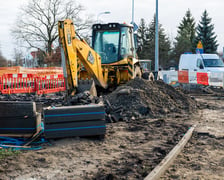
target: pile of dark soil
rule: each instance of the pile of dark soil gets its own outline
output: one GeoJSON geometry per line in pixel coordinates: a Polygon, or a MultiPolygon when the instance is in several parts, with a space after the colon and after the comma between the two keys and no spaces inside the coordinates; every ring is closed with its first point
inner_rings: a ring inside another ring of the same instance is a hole
{"type": "Polygon", "coordinates": [[[104,97],[106,106],[106,111],[109,117],[114,115],[116,120],[122,119],[127,120],[139,118],[150,117],[152,118],[159,117],[166,115],[170,113],[179,113],[186,112],[193,113],[197,108],[196,101],[189,96],[185,94],[179,89],[176,90],[175,88],[171,86],[166,84],[162,81],[155,81],[153,82],[142,79],[136,78],[130,81],[125,85],[118,87],[115,91],[108,95],[104,97]]]}

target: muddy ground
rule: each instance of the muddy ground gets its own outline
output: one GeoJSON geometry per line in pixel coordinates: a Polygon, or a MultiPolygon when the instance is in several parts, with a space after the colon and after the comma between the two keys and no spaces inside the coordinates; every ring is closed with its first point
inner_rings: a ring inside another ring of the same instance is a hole
{"type": "MultiPolygon", "coordinates": [[[[113,95],[116,100],[111,100],[111,104],[112,108],[117,107],[125,100],[124,96],[128,97],[131,96],[131,100],[122,105],[121,110],[119,115],[123,117],[119,122],[107,124],[107,132],[104,139],[90,138],[77,138],[79,137],[53,140],[49,140],[49,143],[44,144],[42,150],[22,152],[18,155],[8,157],[4,159],[0,160],[0,179],[16,179],[20,180],[29,179],[144,179],[147,175],[169,152],[178,142],[191,125],[199,122],[197,130],[200,134],[196,133],[188,145],[188,149],[184,150],[181,160],[181,165],[177,160],[164,176],[163,179],[186,179],[186,177],[190,179],[200,179],[197,173],[198,161],[202,157],[204,166],[200,165],[201,173],[207,168],[206,164],[211,164],[212,167],[219,172],[215,174],[217,176],[210,176],[218,179],[222,177],[223,167],[215,169],[217,164],[223,164],[223,155],[221,149],[223,146],[223,127],[223,122],[219,118],[220,112],[223,118],[223,105],[221,100],[212,99],[208,101],[208,96],[203,96],[197,100],[202,103],[196,103],[189,95],[184,95],[184,93],[160,82],[156,83],[144,82],[140,80],[131,85],[132,82],[125,86],[123,91],[118,90],[117,94],[112,94],[106,99],[110,99],[113,95]],[[220,130],[219,135],[205,134],[209,123],[211,132],[217,132],[216,128],[220,130]],[[213,148],[217,156],[200,153],[203,149],[206,152],[213,148]],[[138,103],[138,108],[134,109],[133,102],[138,103]],[[183,177],[185,171],[190,173],[183,177]],[[189,158],[192,166],[188,165],[189,158]],[[193,168],[188,170],[188,166],[193,168]],[[135,112],[130,114],[128,111],[135,112]],[[213,126],[214,122],[218,125],[213,126]],[[201,146],[199,149],[196,145],[201,146]],[[146,83],[145,86],[141,83],[146,83]],[[128,110],[127,106],[131,107],[128,110]],[[200,139],[204,140],[201,143],[200,139]],[[219,148],[219,153],[216,152],[219,148]],[[214,113],[211,115],[210,111],[214,113]]],[[[208,173],[212,171],[206,171],[202,179],[206,179],[208,173]]]]}

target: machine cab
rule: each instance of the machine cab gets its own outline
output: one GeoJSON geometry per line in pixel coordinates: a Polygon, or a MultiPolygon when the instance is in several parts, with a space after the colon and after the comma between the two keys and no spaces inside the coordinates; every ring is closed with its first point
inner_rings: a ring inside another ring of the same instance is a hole
{"type": "Polygon", "coordinates": [[[135,51],[133,33],[133,29],[132,25],[114,23],[111,23],[107,24],[94,24],[92,28],[93,29],[92,40],[92,45],[94,50],[101,56],[101,60],[102,64],[108,64],[115,63],[129,56],[134,57],[135,57],[135,51]]]}

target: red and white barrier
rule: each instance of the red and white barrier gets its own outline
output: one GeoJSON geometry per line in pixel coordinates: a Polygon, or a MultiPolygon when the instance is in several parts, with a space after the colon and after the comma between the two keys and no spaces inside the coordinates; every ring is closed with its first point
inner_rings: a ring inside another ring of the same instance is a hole
{"type": "Polygon", "coordinates": [[[35,86],[35,81],[36,79],[34,75],[32,74],[4,74],[1,78],[0,84],[1,89],[0,89],[2,94],[22,93],[31,93],[35,92],[36,87],[35,86]]]}
{"type": "Polygon", "coordinates": [[[212,72],[214,73],[209,73],[209,85],[211,86],[224,87],[224,72],[212,72]]]}
{"type": "Polygon", "coordinates": [[[187,71],[178,71],[178,82],[181,83],[187,83],[188,85],[189,81],[189,72],[187,71]]]}
{"type": "Polygon", "coordinates": [[[66,90],[65,81],[63,74],[51,75],[43,77],[39,77],[34,74],[4,74],[4,75],[0,77],[0,92],[3,94],[8,94],[27,93],[31,93],[42,94],[53,93],[57,92],[64,91],[66,90]]]}
{"type": "Polygon", "coordinates": [[[209,86],[224,87],[224,72],[206,72],[188,71],[161,71],[160,73],[159,71],[160,78],[164,80],[165,83],[171,84],[172,80],[171,82],[170,79],[177,79],[176,82],[178,82],[182,84],[196,84],[200,85],[209,86]],[[176,77],[174,77],[175,75],[176,72],[176,77]]]}
{"type": "Polygon", "coordinates": [[[176,71],[159,71],[158,76],[162,79],[164,79],[162,80],[168,84],[172,83],[173,82],[177,82],[178,80],[178,72],[176,71]]]}
{"type": "Polygon", "coordinates": [[[197,84],[199,84],[207,86],[209,85],[208,80],[208,73],[201,72],[197,72],[197,84]]]}
{"type": "Polygon", "coordinates": [[[36,89],[37,87],[36,92],[38,95],[43,94],[53,93],[63,91],[67,90],[66,89],[64,76],[61,74],[57,75],[51,75],[43,77],[38,79],[36,89]]]}

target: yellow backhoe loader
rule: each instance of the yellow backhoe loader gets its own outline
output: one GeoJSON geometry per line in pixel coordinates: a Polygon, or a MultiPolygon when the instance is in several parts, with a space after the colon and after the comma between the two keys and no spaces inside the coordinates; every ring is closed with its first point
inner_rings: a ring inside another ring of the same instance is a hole
{"type": "MultiPolygon", "coordinates": [[[[141,77],[142,71],[139,60],[136,57],[134,42],[133,29],[132,25],[114,23],[104,24],[97,24],[93,25],[92,42],[92,49],[75,31],[73,21],[67,19],[58,23],[59,33],[59,38],[61,47],[61,52],[64,71],[67,82],[66,84],[69,97],[78,92],[76,90],[91,90],[96,96],[95,85],[102,89],[112,89],[121,84],[129,81],[137,76],[141,77]],[[86,88],[86,84],[90,86],[86,88]]],[[[73,136],[100,136],[104,135],[106,131],[105,120],[105,112],[104,105],[99,103],[100,104],[95,104],[55,107],[46,108],[43,110],[44,134],[46,138],[57,138],[73,136]]],[[[29,109],[30,116],[34,117],[31,125],[35,127],[36,116],[32,116],[36,113],[35,103],[32,102],[26,103],[15,104],[15,107],[18,112],[21,111],[18,107],[27,107],[24,109],[29,109]]],[[[18,124],[20,129],[24,129],[28,126],[23,116],[18,124]]],[[[6,102],[9,107],[14,102],[6,102]]],[[[1,106],[6,106],[4,102],[1,106]]]]}
{"type": "MultiPolygon", "coordinates": [[[[85,81],[89,82],[92,78],[96,86],[105,89],[112,89],[121,84],[125,83],[130,80],[137,76],[141,77],[141,70],[139,61],[136,57],[134,42],[133,29],[132,25],[114,23],[104,24],[94,24],[92,28],[92,49],[86,42],[86,41],[79,37],[75,31],[73,22],[69,19],[63,20],[65,21],[60,21],[58,25],[59,29],[59,39],[61,44],[62,50],[62,61],[64,62],[64,66],[66,70],[67,88],[70,92],[70,94],[77,91],[79,88],[83,90],[82,86],[88,84],[85,81]]],[[[90,84],[90,89],[94,90],[94,85],[90,84]]]]}
{"type": "MultiPolygon", "coordinates": [[[[64,74],[67,81],[66,85],[67,87],[68,97],[72,97],[78,91],[90,90],[91,94],[96,95],[95,86],[102,89],[111,89],[136,77],[137,76],[141,77],[141,70],[139,60],[136,58],[132,25],[114,23],[104,24],[97,24],[93,25],[92,43],[93,49],[75,32],[73,21],[67,19],[58,23],[59,33],[59,39],[61,47],[62,60],[64,69],[64,74]]],[[[53,138],[73,136],[81,136],[104,135],[106,131],[105,120],[105,112],[103,104],[94,104],[90,105],[57,107],[44,110],[45,136],[48,138],[53,138]]]]}

